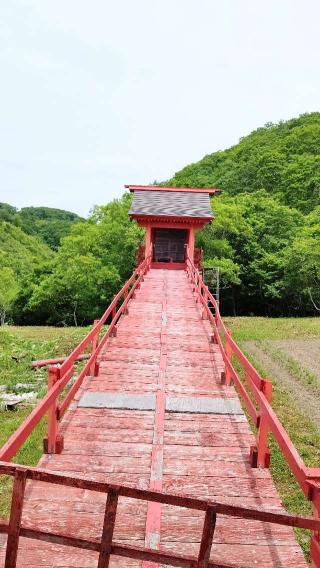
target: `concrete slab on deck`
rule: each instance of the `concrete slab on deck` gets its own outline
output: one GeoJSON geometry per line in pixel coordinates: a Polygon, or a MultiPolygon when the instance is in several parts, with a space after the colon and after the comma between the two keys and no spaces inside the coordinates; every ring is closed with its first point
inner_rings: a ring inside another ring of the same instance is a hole
{"type": "MultiPolygon", "coordinates": [[[[201,397],[173,397],[167,396],[165,400],[165,410],[168,412],[174,412],[194,414],[244,414],[239,401],[236,399],[201,397]]],[[[84,393],[79,402],[77,407],[86,408],[97,408],[122,409],[148,411],[154,411],[156,407],[156,396],[152,395],[113,393],[107,393],[99,391],[90,391],[84,393]]]]}
{"type": "Polygon", "coordinates": [[[183,396],[179,397],[167,397],[166,402],[166,412],[173,412],[197,414],[217,414],[221,415],[230,414],[244,414],[239,401],[240,400],[234,399],[201,397],[186,397],[183,396]]]}
{"type": "Polygon", "coordinates": [[[155,410],[156,397],[153,395],[131,394],[117,393],[107,393],[98,391],[96,392],[90,391],[84,393],[79,402],[77,407],[88,408],[102,408],[117,409],[140,410],[144,411],[155,410]]]}

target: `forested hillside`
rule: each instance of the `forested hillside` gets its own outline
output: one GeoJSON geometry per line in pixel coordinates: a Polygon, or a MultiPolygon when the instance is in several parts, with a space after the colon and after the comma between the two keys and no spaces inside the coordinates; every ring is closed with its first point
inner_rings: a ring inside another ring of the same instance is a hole
{"type": "Polygon", "coordinates": [[[50,273],[44,276],[37,284],[29,300],[27,308],[31,317],[36,312],[40,320],[55,324],[82,324],[89,322],[101,315],[122,284],[130,275],[134,266],[136,249],[143,236],[143,231],[129,219],[128,215],[131,199],[130,194],[125,194],[120,200],[116,200],[104,206],[96,207],[87,222],[75,225],[70,235],[65,238],[52,264],[50,273]]]}
{"type": "Polygon", "coordinates": [[[19,319],[24,304],[24,300],[30,293],[33,283],[39,279],[45,271],[50,269],[50,264],[53,258],[54,254],[50,248],[39,239],[26,234],[21,229],[10,222],[4,221],[0,221],[0,312],[1,322],[3,323],[6,316],[14,314],[19,319]]]}
{"type": "Polygon", "coordinates": [[[168,184],[175,186],[217,187],[222,189],[224,194],[235,196],[245,192],[253,193],[262,189],[285,205],[296,208],[305,213],[312,211],[316,206],[320,205],[320,113],[310,113],[288,121],[277,124],[270,123],[241,139],[239,143],[229,149],[208,155],[198,162],[187,166],[175,174],[168,184]]]}
{"type": "Polygon", "coordinates": [[[4,203],[0,203],[0,219],[11,223],[19,227],[28,234],[39,237],[52,249],[57,250],[63,237],[70,233],[71,228],[74,223],[85,220],[76,214],[68,211],[53,208],[43,207],[26,207],[19,210],[11,205],[4,203]]]}
{"type": "Polygon", "coordinates": [[[278,124],[269,124],[256,130],[232,148],[206,156],[198,162],[187,166],[175,175],[167,184],[174,186],[218,187],[222,190],[221,195],[212,199],[212,206],[216,218],[212,225],[198,235],[198,245],[203,247],[206,266],[220,266],[222,278],[222,310],[226,313],[274,315],[302,315],[319,313],[320,307],[320,113],[312,113],[278,124]]]}
{"type": "MultiPolygon", "coordinates": [[[[287,315],[314,315],[320,312],[320,113],[312,113],[277,125],[269,124],[255,131],[230,149],[212,154],[178,172],[167,184],[174,186],[200,186],[218,187],[223,191],[211,199],[215,217],[214,222],[197,235],[197,244],[203,248],[205,266],[219,266],[221,274],[221,309],[224,314],[287,315]]],[[[125,279],[129,276],[134,265],[136,248],[143,240],[143,231],[127,217],[132,196],[125,194],[122,198],[94,209],[88,220],[84,221],[74,214],[54,209],[28,207],[19,211],[6,204],[0,204],[0,257],[1,279],[0,306],[5,296],[7,317],[16,323],[68,325],[89,323],[99,316],[125,279]]]]}

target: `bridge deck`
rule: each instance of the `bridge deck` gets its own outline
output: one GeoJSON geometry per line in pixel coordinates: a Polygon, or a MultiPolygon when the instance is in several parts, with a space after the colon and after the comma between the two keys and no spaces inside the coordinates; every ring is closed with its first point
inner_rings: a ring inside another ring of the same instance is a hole
{"type": "MultiPolygon", "coordinates": [[[[234,387],[224,387],[218,384],[223,363],[217,346],[209,342],[209,324],[202,319],[184,271],[150,270],[135,298],[131,301],[128,314],[121,319],[116,337],[111,339],[103,356],[98,377],[88,378],[77,399],[83,396],[84,391],[135,394],[138,406],[142,395],[156,395],[155,410],[140,410],[78,407],[74,402],[63,420],[62,430],[66,447],[61,455],[43,456],[40,465],[49,469],[84,475],[93,479],[130,484],[142,488],[160,489],[237,504],[281,510],[281,503],[268,470],[252,469],[249,464],[249,448],[254,439],[244,414],[225,414],[174,412],[165,412],[165,399],[169,397],[213,398],[227,400],[238,400],[234,387]]],[[[245,567],[272,567],[301,568],[306,565],[291,528],[247,520],[219,516],[212,549],[211,559],[245,567]]],[[[197,555],[203,522],[203,513],[120,498],[114,539],[157,547],[159,543],[163,548],[197,555]]],[[[24,524],[76,536],[100,538],[106,497],[96,493],[34,482],[28,486],[23,516],[24,524]]],[[[18,567],[91,568],[97,566],[97,554],[21,538],[18,567]]],[[[110,566],[141,566],[140,562],[113,557],[110,566]]]]}

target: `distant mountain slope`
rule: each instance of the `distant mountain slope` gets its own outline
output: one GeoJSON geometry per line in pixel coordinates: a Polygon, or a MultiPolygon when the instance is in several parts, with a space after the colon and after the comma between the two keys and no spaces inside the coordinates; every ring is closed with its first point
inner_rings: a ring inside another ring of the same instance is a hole
{"type": "Polygon", "coordinates": [[[218,187],[222,189],[224,193],[231,195],[247,192],[254,192],[263,189],[279,199],[283,204],[296,208],[305,213],[311,212],[320,202],[320,112],[314,112],[277,124],[269,123],[241,139],[238,144],[226,150],[207,155],[198,162],[189,165],[177,172],[168,183],[173,186],[183,186],[218,187]]]}
{"type": "Polygon", "coordinates": [[[0,221],[0,268],[4,267],[11,268],[15,273],[18,280],[32,274],[40,268],[43,263],[49,261],[53,258],[54,254],[50,248],[38,238],[27,234],[20,228],[6,221],[0,221]]]}
{"type": "Polygon", "coordinates": [[[26,234],[21,228],[16,226],[11,222],[0,220],[0,324],[4,323],[5,319],[11,317],[23,320],[23,315],[26,309],[28,300],[32,291],[33,287],[41,275],[49,270],[55,254],[40,238],[26,234]]]}
{"type": "Polygon", "coordinates": [[[19,227],[28,234],[39,237],[55,251],[59,246],[62,238],[69,234],[73,223],[85,221],[75,213],[54,208],[42,207],[26,207],[19,210],[8,204],[4,203],[0,203],[0,219],[13,224],[19,227]]]}

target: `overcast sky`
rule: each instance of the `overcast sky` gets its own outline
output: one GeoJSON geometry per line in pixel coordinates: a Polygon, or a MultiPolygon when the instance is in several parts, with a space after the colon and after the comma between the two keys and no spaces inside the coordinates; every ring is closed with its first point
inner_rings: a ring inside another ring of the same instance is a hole
{"type": "Polygon", "coordinates": [[[102,204],[122,194],[124,183],[143,184],[167,179],[185,165],[215,151],[236,144],[239,138],[267,122],[290,118],[305,112],[320,110],[320,0],[15,0],[2,0],[0,11],[0,200],[18,206],[43,205],[67,209],[86,215],[94,204],[102,204]]]}

